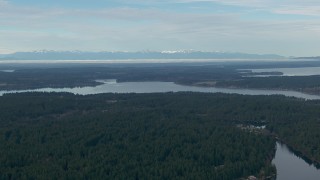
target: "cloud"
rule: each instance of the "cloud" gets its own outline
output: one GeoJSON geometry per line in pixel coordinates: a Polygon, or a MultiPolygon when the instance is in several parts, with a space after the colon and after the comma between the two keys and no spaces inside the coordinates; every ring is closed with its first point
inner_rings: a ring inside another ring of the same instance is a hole
{"type": "Polygon", "coordinates": [[[0,7],[7,6],[9,4],[8,1],[4,0],[0,0],[0,7]]]}
{"type": "Polygon", "coordinates": [[[0,54],[9,54],[14,52],[14,51],[4,48],[0,47],[0,54]]]}
{"type": "Polygon", "coordinates": [[[320,16],[320,1],[312,0],[306,0],[302,1],[298,0],[281,0],[283,1],[275,0],[271,0],[267,1],[263,0],[231,0],[213,0],[214,2],[218,2],[222,4],[251,7],[257,8],[261,10],[268,11],[272,13],[279,14],[295,15],[314,16],[320,16]]]}
{"type": "MultiPolygon", "coordinates": [[[[157,7],[139,8],[141,7],[122,6],[114,8],[96,8],[92,9],[80,8],[76,9],[64,7],[58,8],[45,8],[7,4],[0,9],[0,41],[2,46],[7,46],[3,49],[27,50],[44,49],[67,50],[134,50],[151,49],[155,50],[172,49],[191,49],[208,50],[239,51],[255,53],[276,53],[294,55],[304,49],[304,53],[318,52],[315,47],[319,47],[320,31],[320,22],[316,19],[284,19],[258,19],[253,20],[232,12],[195,12],[168,10],[157,7]]],[[[250,6],[254,9],[266,9],[278,14],[317,14],[317,8],[312,9],[308,5],[310,11],[305,11],[298,5],[282,6],[276,7],[268,3],[259,4],[260,0],[240,0],[236,1],[228,0],[224,1],[215,0],[207,1],[237,6],[250,6]],[[293,10],[302,10],[298,12],[293,10]]],[[[174,2],[186,3],[199,2],[198,0],[178,0],[174,2]]],[[[157,3],[173,3],[171,2],[162,1],[157,3]]]]}
{"type": "Polygon", "coordinates": [[[176,0],[179,2],[191,3],[194,2],[210,2],[223,4],[227,5],[240,6],[255,7],[259,7],[267,5],[265,0],[176,0]]]}
{"type": "Polygon", "coordinates": [[[272,11],[277,14],[295,15],[315,16],[320,16],[320,6],[316,6],[308,7],[310,6],[305,7],[289,6],[287,7],[283,7],[277,8],[273,10],[272,11]]]}
{"type": "MultiPolygon", "coordinates": [[[[161,0],[163,1],[157,0],[151,0],[151,2],[158,3],[186,3],[188,4],[205,2],[209,3],[213,3],[230,6],[236,6],[241,8],[245,7],[246,8],[257,10],[271,12],[269,13],[282,14],[298,15],[311,16],[320,16],[320,1],[318,0],[280,0],[282,1],[276,0],[169,0],[161,0]]],[[[141,2],[148,3],[150,4],[150,0],[141,0],[137,2],[141,2]]]]}

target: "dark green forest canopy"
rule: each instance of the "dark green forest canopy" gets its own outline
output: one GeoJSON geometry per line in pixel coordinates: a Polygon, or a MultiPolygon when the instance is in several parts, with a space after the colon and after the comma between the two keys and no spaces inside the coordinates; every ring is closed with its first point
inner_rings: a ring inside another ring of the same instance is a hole
{"type": "Polygon", "coordinates": [[[314,94],[320,94],[320,77],[319,75],[316,75],[312,76],[285,76],[257,77],[250,77],[235,79],[218,81],[215,86],[222,87],[233,87],[253,89],[275,89],[288,90],[300,91],[305,93],[314,94]]]}
{"type": "Polygon", "coordinates": [[[2,179],[41,178],[53,177],[51,179],[70,178],[76,178],[145,179],[194,178],[209,179],[233,179],[252,175],[261,176],[273,174],[275,169],[271,165],[270,161],[274,153],[275,141],[271,136],[242,130],[235,125],[246,124],[267,125],[267,128],[289,144],[307,155],[310,159],[319,161],[320,157],[319,129],[320,101],[309,101],[281,96],[252,96],[198,93],[121,94],[106,94],[82,96],[65,93],[24,93],[0,96],[0,170],[2,179]]]}
{"type": "Polygon", "coordinates": [[[98,79],[117,79],[118,82],[151,81],[177,82],[182,83],[199,82],[197,81],[224,79],[233,79],[241,76],[234,68],[223,68],[219,66],[168,66],[150,67],[81,67],[47,68],[25,69],[19,69],[12,73],[2,72],[0,70],[0,90],[10,90],[33,89],[50,87],[54,88],[73,87],[95,86],[101,84],[95,81],[98,79]]]}
{"type": "MultiPolygon", "coordinates": [[[[121,66],[107,67],[83,67],[65,67],[47,68],[49,67],[23,69],[17,68],[14,73],[0,72],[0,90],[17,90],[30,89],[45,88],[49,87],[54,88],[75,87],[96,86],[101,84],[95,80],[102,79],[117,79],[117,82],[136,82],[151,81],[174,82],[180,84],[202,86],[229,87],[264,89],[288,89],[313,94],[320,94],[320,75],[310,76],[282,76],[260,77],[247,77],[257,75],[281,75],[281,72],[269,72],[255,73],[250,70],[241,70],[241,68],[259,67],[261,66],[250,66],[231,63],[227,64],[205,65],[201,64],[195,65],[173,65],[167,64],[155,66],[147,65],[140,67],[125,67],[121,66]]],[[[267,64],[261,67],[268,67],[267,64]]]]}

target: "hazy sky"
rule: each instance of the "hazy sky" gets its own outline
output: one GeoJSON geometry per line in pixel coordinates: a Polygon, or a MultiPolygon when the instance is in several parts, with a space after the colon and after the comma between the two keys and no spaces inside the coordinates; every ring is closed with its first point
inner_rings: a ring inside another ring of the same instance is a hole
{"type": "Polygon", "coordinates": [[[320,0],[314,0],[0,0],[0,53],[6,53],[18,51],[28,51],[45,49],[50,50],[72,50],[105,51],[174,50],[189,49],[209,51],[224,51],[254,53],[274,53],[283,55],[304,56],[320,55],[320,0]]]}

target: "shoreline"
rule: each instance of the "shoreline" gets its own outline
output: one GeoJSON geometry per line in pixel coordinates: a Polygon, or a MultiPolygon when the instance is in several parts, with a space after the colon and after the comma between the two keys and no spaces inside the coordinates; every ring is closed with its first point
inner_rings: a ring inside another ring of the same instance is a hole
{"type": "MultiPolygon", "coordinates": [[[[267,90],[274,91],[292,91],[302,93],[308,95],[313,95],[320,96],[320,91],[317,93],[313,93],[309,91],[299,90],[304,88],[294,89],[276,88],[250,88],[235,86],[218,86],[217,87],[216,82],[210,82],[207,84],[201,82],[189,83],[174,82],[175,84],[187,86],[201,87],[208,88],[212,87],[213,88],[219,88],[234,89],[238,89],[255,90],[264,90],[269,91],[267,90]]],[[[306,87],[305,89],[307,89],[306,87]]]]}
{"type": "MultiPolygon", "coordinates": [[[[16,87],[11,85],[12,84],[0,84],[0,91],[18,91],[33,90],[51,88],[76,88],[93,87],[97,87],[97,86],[105,84],[104,82],[100,82],[96,80],[91,80],[93,81],[81,83],[77,83],[70,85],[59,84],[55,85],[50,84],[46,86],[37,86],[33,85],[27,86],[21,86],[17,85],[16,87]],[[12,87],[7,87],[10,86],[12,87]]],[[[249,88],[233,86],[218,86],[217,87],[216,82],[204,82],[186,83],[180,82],[170,81],[177,85],[187,86],[192,87],[213,88],[221,88],[239,90],[255,90],[276,91],[289,91],[296,92],[308,95],[320,96],[320,90],[319,93],[312,93],[309,91],[305,91],[297,89],[272,88],[249,88]]],[[[117,83],[134,82],[132,81],[118,80],[117,79],[117,83]]],[[[134,81],[135,82],[150,82],[148,81],[134,81]]],[[[169,82],[167,81],[153,81],[156,82],[169,82]]]]}
{"type": "Polygon", "coordinates": [[[295,146],[290,144],[289,142],[279,138],[278,136],[274,136],[275,135],[277,134],[273,134],[274,137],[277,141],[284,145],[286,145],[291,152],[298,157],[299,157],[304,160],[304,161],[310,165],[312,165],[319,170],[320,170],[320,160],[318,160],[314,158],[312,158],[307,155],[306,156],[305,150],[301,150],[295,146]]]}

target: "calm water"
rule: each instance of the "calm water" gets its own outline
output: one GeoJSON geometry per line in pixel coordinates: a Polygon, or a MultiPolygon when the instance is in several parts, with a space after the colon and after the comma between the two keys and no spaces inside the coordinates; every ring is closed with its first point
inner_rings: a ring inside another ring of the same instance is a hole
{"type": "Polygon", "coordinates": [[[278,142],[277,143],[277,149],[276,154],[272,162],[272,163],[276,165],[277,171],[277,180],[319,180],[320,178],[320,170],[315,167],[314,165],[310,165],[307,163],[302,159],[289,150],[287,146],[278,142]]]}
{"type": "MultiPolygon", "coordinates": [[[[72,88],[45,88],[33,90],[11,91],[0,91],[0,96],[6,93],[29,92],[68,92],[76,94],[86,95],[90,94],[109,93],[144,93],[167,92],[176,92],[189,91],[194,92],[227,93],[231,93],[247,95],[273,95],[277,94],[312,100],[316,99],[320,99],[320,96],[303,94],[303,93],[291,91],[260,90],[236,89],[219,88],[207,87],[199,87],[178,85],[171,82],[135,82],[117,83],[116,80],[100,80],[97,82],[103,82],[104,84],[94,87],[72,88]]],[[[277,143],[277,149],[275,157],[273,162],[276,166],[279,180],[296,180],[294,179],[319,180],[320,178],[320,171],[314,167],[309,165],[303,160],[296,156],[285,147],[277,143]]]]}
{"type": "MultiPolygon", "coordinates": [[[[284,74],[281,76],[305,76],[316,75],[320,75],[320,67],[301,67],[297,68],[278,68],[260,69],[249,69],[253,72],[259,73],[264,72],[281,72],[284,74]]],[[[261,76],[265,77],[268,75],[263,75],[261,76]]]]}
{"type": "Polygon", "coordinates": [[[14,70],[0,70],[0,72],[4,72],[11,73],[16,71],[14,70]]]}
{"type": "Polygon", "coordinates": [[[167,92],[180,92],[187,91],[194,92],[225,93],[232,94],[255,95],[285,95],[285,96],[301,98],[311,100],[320,99],[320,96],[314,95],[310,95],[298,92],[292,91],[268,90],[236,89],[205,87],[185,86],[176,84],[172,82],[134,82],[116,83],[115,81],[105,80],[104,84],[94,87],[70,88],[46,88],[31,90],[9,91],[0,91],[0,96],[5,93],[28,92],[68,92],[76,94],[84,95],[104,93],[144,93],[167,92]]]}

